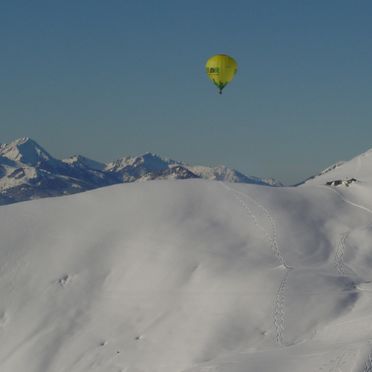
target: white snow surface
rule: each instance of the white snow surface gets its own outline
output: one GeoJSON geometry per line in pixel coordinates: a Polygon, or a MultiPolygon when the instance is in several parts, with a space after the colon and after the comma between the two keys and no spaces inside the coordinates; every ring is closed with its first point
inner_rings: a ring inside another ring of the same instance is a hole
{"type": "MultiPolygon", "coordinates": [[[[372,372],[372,178],[367,169],[372,162],[368,154],[359,159],[359,182],[347,187],[326,187],[319,181],[296,187],[271,188],[262,186],[202,180],[160,181],[116,185],[74,195],[36,200],[0,207],[0,371],[5,372],[262,372],[372,372]]],[[[345,162],[343,174],[339,166],[337,177],[356,176],[348,173],[350,168],[345,162]]]]}

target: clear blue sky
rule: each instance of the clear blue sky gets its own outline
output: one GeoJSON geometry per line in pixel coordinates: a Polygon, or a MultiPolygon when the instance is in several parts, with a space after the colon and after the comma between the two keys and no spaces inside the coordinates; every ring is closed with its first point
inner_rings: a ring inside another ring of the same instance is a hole
{"type": "Polygon", "coordinates": [[[150,151],[179,160],[203,164],[226,164],[251,175],[275,177],[287,183],[294,183],[320,170],[335,161],[349,158],[372,147],[372,2],[343,0],[295,0],[291,1],[265,0],[250,1],[184,0],[32,1],[5,0],[0,2],[0,142],[7,142],[17,137],[30,136],[59,158],[78,153],[103,161],[150,151]],[[218,53],[231,54],[239,64],[238,75],[221,97],[205,75],[204,64],[208,57],[218,53]]]}

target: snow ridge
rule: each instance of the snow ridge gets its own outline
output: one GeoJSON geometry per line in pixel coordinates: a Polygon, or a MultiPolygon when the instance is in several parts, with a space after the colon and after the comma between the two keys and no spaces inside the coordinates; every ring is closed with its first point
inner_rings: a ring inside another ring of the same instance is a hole
{"type": "Polygon", "coordinates": [[[359,181],[370,181],[372,178],[372,149],[369,150],[355,157],[348,161],[341,161],[334,164],[328,167],[316,175],[311,177],[304,182],[303,185],[315,185],[326,184],[326,182],[330,182],[338,180],[342,181],[346,181],[354,178],[359,181]]]}

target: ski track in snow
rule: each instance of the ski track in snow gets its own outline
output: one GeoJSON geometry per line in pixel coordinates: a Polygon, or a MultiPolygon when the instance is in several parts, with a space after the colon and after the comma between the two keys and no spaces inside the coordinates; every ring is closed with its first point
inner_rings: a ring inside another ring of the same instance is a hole
{"type": "Polygon", "coordinates": [[[289,273],[294,268],[287,264],[280,250],[277,237],[277,229],[275,221],[268,209],[249,196],[247,193],[240,192],[222,182],[220,184],[226,189],[231,192],[243,207],[243,208],[247,210],[257,226],[260,226],[264,233],[265,237],[269,239],[273,253],[280,263],[285,269],[285,275],[281,282],[274,301],[273,310],[273,321],[275,329],[275,341],[281,346],[287,346],[283,339],[283,335],[285,327],[285,297],[289,273]],[[257,219],[247,204],[241,197],[247,198],[260,209],[263,211],[270,224],[272,231],[271,235],[259,224],[257,219]]]}
{"type": "Polygon", "coordinates": [[[284,258],[281,252],[278,244],[277,235],[277,229],[276,224],[272,216],[268,210],[262,205],[245,193],[235,190],[233,191],[247,198],[254,204],[263,211],[267,218],[271,226],[272,231],[271,242],[272,249],[274,253],[275,256],[284,267],[288,269],[292,268],[286,263],[284,258]]]}
{"type": "MultiPolygon", "coordinates": [[[[359,276],[346,264],[344,260],[345,252],[347,248],[346,242],[348,238],[350,235],[354,230],[349,230],[343,233],[342,232],[340,239],[338,243],[338,247],[335,253],[335,266],[339,274],[343,276],[347,275],[351,275],[355,278],[354,279],[359,276]]],[[[366,225],[369,226],[371,225],[366,225]]]]}
{"type": "Polygon", "coordinates": [[[363,372],[372,372],[372,353],[371,346],[372,348],[371,342],[368,343],[370,350],[368,356],[368,358],[366,362],[365,361],[365,366],[363,370],[363,372]]]}
{"type": "MultiPolygon", "coordinates": [[[[338,270],[341,275],[345,275],[345,268],[346,266],[344,262],[345,242],[351,232],[351,229],[349,232],[342,234],[339,244],[338,250],[336,252],[336,266],[338,270]]],[[[338,197],[346,203],[361,210],[370,214],[372,214],[372,210],[367,207],[353,202],[346,198],[337,190],[333,188],[322,185],[321,187],[331,191],[338,195],[338,197]]],[[[364,366],[363,372],[372,372],[372,350],[368,354],[368,359],[365,363],[365,368],[364,366]]],[[[337,371],[336,369],[330,371],[330,372],[337,371]]],[[[369,342],[370,348],[372,343],[369,342]]],[[[359,161],[358,164],[359,167],[359,161]]]]}
{"type": "Polygon", "coordinates": [[[334,366],[328,371],[331,372],[341,372],[345,371],[346,372],[343,368],[343,367],[347,362],[347,361],[355,358],[356,354],[354,350],[348,349],[345,351],[340,355],[336,358],[334,366]]]}
{"type": "Polygon", "coordinates": [[[344,276],[346,272],[345,271],[344,255],[345,253],[345,242],[351,231],[348,231],[348,232],[341,234],[341,237],[339,241],[338,247],[335,253],[335,264],[336,268],[340,275],[344,276]]]}
{"type": "Polygon", "coordinates": [[[331,187],[322,185],[317,187],[324,188],[331,191],[335,193],[346,203],[350,205],[360,209],[372,215],[372,210],[364,206],[353,202],[347,199],[338,191],[331,187]]]}
{"type": "MultiPolygon", "coordinates": [[[[341,235],[341,238],[339,242],[338,248],[335,255],[336,267],[339,272],[341,275],[345,275],[345,268],[348,268],[347,267],[344,262],[345,244],[345,242],[348,237],[353,230],[349,230],[349,231],[341,235]]],[[[346,203],[352,206],[362,210],[372,215],[372,210],[362,205],[353,202],[344,197],[339,191],[327,186],[321,185],[323,186],[317,186],[323,188],[324,188],[331,191],[335,193],[346,203]]],[[[365,225],[368,226],[372,226],[370,225],[365,225]]]]}
{"type": "Polygon", "coordinates": [[[258,220],[244,200],[243,200],[237,195],[237,191],[222,182],[219,183],[228,191],[231,192],[238,201],[242,208],[246,210],[252,219],[254,223],[262,232],[266,239],[271,243],[272,241],[270,235],[264,227],[258,223],[258,220]]]}
{"type": "MultiPolygon", "coordinates": [[[[317,370],[319,372],[347,372],[344,368],[343,370],[344,365],[349,361],[355,359],[358,354],[358,350],[352,349],[347,349],[342,352],[341,352],[335,357],[322,364],[317,370]]],[[[353,366],[351,370],[349,368],[348,372],[350,372],[354,370],[353,366]]]]}
{"type": "Polygon", "coordinates": [[[283,334],[285,327],[285,307],[286,309],[285,300],[285,295],[287,287],[288,278],[290,270],[286,270],[285,276],[281,282],[276,296],[274,307],[273,317],[276,334],[276,341],[279,345],[286,346],[283,338],[283,334]]]}
{"type": "Polygon", "coordinates": [[[221,182],[220,184],[229,191],[233,193],[235,197],[243,207],[248,211],[251,216],[253,216],[253,214],[249,207],[246,203],[239,195],[250,200],[254,204],[263,211],[267,218],[271,226],[272,232],[271,236],[262,226],[258,224],[257,219],[254,215],[255,224],[260,227],[260,229],[264,231],[265,236],[268,238],[271,243],[271,246],[275,256],[284,267],[288,269],[294,269],[288,265],[285,260],[280,250],[277,238],[277,228],[274,219],[268,210],[262,205],[252,198],[246,193],[241,192],[231,187],[226,184],[221,182]]]}
{"type": "Polygon", "coordinates": [[[341,368],[342,363],[345,357],[346,352],[344,352],[335,359],[334,363],[329,370],[329,372],[340,372],[342,371],[341,368]]]}

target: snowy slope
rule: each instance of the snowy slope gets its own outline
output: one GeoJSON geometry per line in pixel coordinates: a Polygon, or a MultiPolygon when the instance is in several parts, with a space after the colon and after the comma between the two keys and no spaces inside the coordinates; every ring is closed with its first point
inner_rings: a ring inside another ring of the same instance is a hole
{"type": "Polygon", "coordinates": [[[69,196],[37,200],[0,207],[0,370],[6,372],[81,372],[86,371],[119,372],[311,372],[318,371],[367,372],[372,369],[372,274],[370,269],[372,260],[372,183],[365,179],[363,184],[340,188],[310,185],[294,188],[276,188],[199,180],[163,181],[117,185],[69,196]]]}
{"type": "Polygon", "coordinates": [[[345,161],[339,162],[329,167],[323,171],[318,175],[306,181],[306,185],[315,185],[324,184],[329,181],[340,179],[346,179],[355,178],[361,181],[372,181],[372,149],[371,149],[355,157],[349,161],[345,161]]]}

